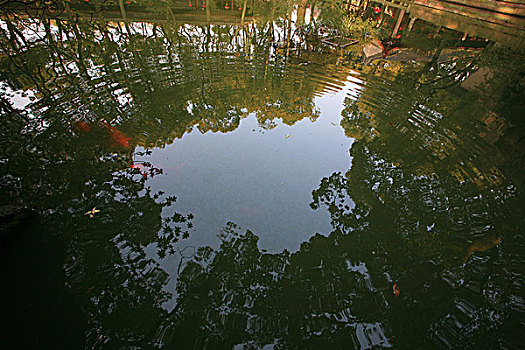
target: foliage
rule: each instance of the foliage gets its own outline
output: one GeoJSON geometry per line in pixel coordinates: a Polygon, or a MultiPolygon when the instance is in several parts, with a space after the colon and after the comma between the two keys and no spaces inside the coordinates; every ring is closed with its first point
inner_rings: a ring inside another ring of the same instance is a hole
{"type": "Polygon", "coordinates": [[[523,127],[525,122],[522,113],[524,109],[525,93],[524,85],[525,81],[525,63],[523,59],[525,56],[525,51],[511,48],[503,45],[496,44],[490,46],[481,52],[478,59],[479,67],[483,67],[489,71],[490,79],[490,84],[484,84],[479,87],[479,91],[484,101],[497,101],[495,105],[490,107],[509,118],[512,122],[523,127]]]}
{"type": "Polygon", "coordinates": [[[357,13],[351,12],[346,9],[339,4],[335,3],[324,3],[320,5],[320,14],[317,25],[326,27],[334,32],[334,34],[345,36],[362,41],[368,41],[377,38],[379,34],[379,30],[376,26],[376,21],[370,18],[366,19],[361,17],[357,13]]]}

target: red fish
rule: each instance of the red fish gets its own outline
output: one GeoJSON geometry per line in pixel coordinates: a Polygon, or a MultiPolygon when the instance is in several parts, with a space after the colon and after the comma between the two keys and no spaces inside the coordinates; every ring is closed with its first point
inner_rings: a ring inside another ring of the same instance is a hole
{"type": "Polygon", "coordinates": [[[134,164],[130,166],[130,168],[137,169],[138,169],[141,175],[145,178],[147,178],[147,171],[145,166],[143,165],[145,164],[137,163],[139,164],[134,164]]]}
{"type": "Polygon", "coordinates": [[[157,175],[165,173],[164,172],[164,170],[160,168],[153,166],[149,163],[147,162],[143,162],[145,163],[136,163],[131,165],[130,168],[135,169],[137,169],[141,175],[145,178],[151,177],[149,178],[151,178],[157,175]]]}
{"type": "Polygon", "coordinates": [[[379,7],[372,7],[372,10],[377,14],[381,12],[381,8],[379,7]]]}
{"type": "Polygon", "coordinates": [[[91,131],[91,130],[90,126],[86,123],[82,121],[76,121],[75,123],[78,128],[82,131],[87,132],[91,131]]]}
{"type": "Polygon", "coordinates": [[[394,284],[393,287],[393,292],[395,297],[397,298],[400,294],[400,289],[398,285],[396,284],[394,284]]]}
{"type": "Polygon", "coordinates": [[[103,121],[103,123],[106,128],[109,132],[110,136],[116,143],[117,144],[125,148],[129,147],[131,139],[133,138],[129,137],[128,137],[123,133],[112,126],[103,121]]]}

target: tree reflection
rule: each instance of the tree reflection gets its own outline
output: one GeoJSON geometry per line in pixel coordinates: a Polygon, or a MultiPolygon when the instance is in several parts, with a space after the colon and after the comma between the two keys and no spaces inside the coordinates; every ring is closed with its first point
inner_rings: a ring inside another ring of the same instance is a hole
{"type": "MultiPolygon", "coordinates": [[[[26,203],[36,203],[45,199],[46,183],[60,175],[65,185],[70,174],[59,169],[68,169],[78,159],[101,158],[115,142],[121,145],[119,162],[108,161],[108,169],[94,162],[91,167],[94,173],[79,180],[79,186],[97,173],[110,173],[129,166],[134,144],[149,147],[166,145],[196,127],[202,132],[228,132],[238,127],[240,120],[255,112],[262,128],[269,128],[278,118],[289,126],[304,118],[316,119],[318,115],[313,103],[314,94],[333,82],[319,82],[284,61],[271,56],[267,45],[265,59],[254,61],[252,56],[235,53],[238,48],[232,27],[215,26],[212,34],[205,26],[184,27],[133,23],[124,26],[118,23],[74,21],[47,18],[33,19],[14,17],[1,28],[0,41],[3,54],[1,61],[10,73],[2,75],[6,92],[2,97],[2,108],[7,118],[2,140],[11,140],[3,148],[9,170],[3,174],[13,179],[19,177],[31,184],[41,184],[36,192],[23,194],[26,203]],[[17,97],[24,97],[31,94],[24,110],[13,104],[17,97]],[[31,176],[22,173],[27,166],[31,176]],[[202,35],[206,29],[209,35],[202,35]]],[[[252,31],[242,34],[257,36],[259,29],[253,26],[252,31]]],[[[23,198],[11,190],[10,198],[23,198]]],[[[312,71],[315,75],[320,67],[314,66],[312,71]]]]}
{"type": "Polygon", "coordinates": [[[89,347],[138,345],[153,345],[159,320],[167,317],[163,305],[172,295],[166,290],[168,274],[158,261],[175,253],[175,243],[191,234],[193,215],[188,213],[178,213],[173,206],[176,199],[173,193],[152,192],[147,181],[150,175],[161,176],[162,170],[147,164],[148,172],[135,166],[136,146],[161,147],[172,142],[194,128],[202,132],[227,132],[237,129],[241,119],[254,112],[262,128],[270,128],[280,119],[289,126],[307,117],[314,121],[320,116],[313,103],[314,95],[330,84],[333,90],[346,75],[338,71],[335,77],[319,82],[320,65],[297,70],[296,63],[274,56],[268,43],[257,51],[261,59],[243,51],[250,40],[261,36],[262,29],[252,26],[251,30],[240,33],[230,26],[181,26],[166,24],[91,22],[43,16],[36,19],[16,17],[0,26],[1,63],[6,69],[2,75],[1,111],[3,119],[0,144],[2,150],[1,193],[8,202],[32,207],[42,215],[42,230],[69,243],[68,257],[64,267],[68,287],[78,295],[90,325],[87,341],[89,347]],[[93,215],[84,215],[93,208],[101,210],[93,215]]]}
{"type": "MultiPolygon", "coordinates": [[[[87,339],[89,347],[230,347],[240,344],[256,349],[270,343],[283,348],[343,347],[390,347],[421,348],[439,344],[452,347],[499,346],[515,325],[520,306],[516,265],[503,272],[505,242],[516,243],[509,235],[521,223],[509,222],[509,207],[517,193],[486,157],[488,150],[479,141],[479,129],[461,121],[461,102],[435,84],[431,66],[395,71],[375,67],[359,100],[347,98],[341,124],[348,136],[356,139],[351,151],[354,163],[347,174],[335,173],[323,179],[313,194],[312,208],[328,208],[334,229],[328,236],[316,235],[295,253],[264,254],[257,247],[258,236],[248,231],[243,235],[233,223],[224,229],[219,249],[203,247],[181,265],[176,290],[166,290],[168,274],[158,261],[175,252],[175,242],[190,235],[193,215],[174,211],[175,194],[151,193],[146,177],[160,173],[161,169],[145,174],[134,167],[135,147],[163,147],[196,127],[201,133],[234,131],[245,116],[254,113],[261,128],[271,129],[279,119],[288,126],[306,118],[315,121],[319,115],[313,100],[318,92],[339,89],[349,70],[303,63],[276,54],[265,39],[270,27],[253,25],[243,32],[229,25],[180,26],[172,23],[125,23],[69,21],[44,17],[37,20],[14,18],[0,27],[1,63],[11,73],[2,75],[4,95],[0,98],[2,164],[0,193],[10,202],[17,202],[37,208],[55,235],[67,235],[70,242],[65,269],[68,286],[77,293],[92,326],[87,339]],[[17,106],[14,96],[23,97],[20,91],[32,94],[27,106],[17,106]],[[169,314],[161,305],[174,294],[178,303],[169,314]],[[380,89],[387,83],[400,88],[404,96],[380,89]],[[471,137],[467,142],[455,136],[459,126],[471,137]],[[91,218],[84,213],[94,207],[102,211],[91,218]],[[128,141],[115,145],[115,136],[121,134],[128,141]],[[402,292],[396,299],[392,284],[397,284],[402,292]],[[320,81],[317,77],[328,72],[333,76],[320,81]],[[511,325],[498,334],[505,321],[511,325]],[[430,88],[413,89],[419,83],[430,88]]],[[[273,2],[261,5],[274,16],[289,4],[273,2]]],[[[290,32],[290,22],[282,24],[282,32],[290,32]]]]}
{"type": "Polygon", "coordinates": [[[419,67],[398,72],[391,78],[381,69],[367,77],[365,90],[358,99],[348,97],[341,124],[347,135],[357,139],[351,149],[352,167],[346,174],[336,173],[323,179],[313,194],[312,208],[326,208],[331,215],[333,230],[327,237],[317,235],[302,245],[298,253],[264,254],[257,249],[258,237],[248,231],[244,234],[233,224],[225,230],[219,249],[202,248],[185,267],[179,278],[177,307],[159,328],[165,336],[160,341],[167,345],[230,347],[241,345],[250,348],[260,348],[270,343],[280,348],[341,347],[367,348],[396,346],[401,348],[478,347],[498,348],[518,341],[512,334],[518,329],[521,310],[519,259],[513,252],[513,245],[521,246],[518,191],[494,165],[498,158],[491,147],[482,142],[482,128],[464,116],[468,113],[477,113],[478,109],[469,110],[449,91],[431,84],[429,90],[412,90],[416,81],[432,81],[443,72],[431,74],[426,66],[422,75],[419,67]],[[500,268],[508,262],[513,259],[512,272],[500,268]],[[396,89],[382,89],[385,83],[400,87],[396,89]],[[396,297],[393,288],[396,284],[402,293],[396,297]],[[461,130],[468,140],[454,136],[461,130]]]}
{"type": "Polygon", "coordinates": [[[508,313],[519,290],[504,287],[516,279],[513,275],[493,270],[505,261],[501,246],[494,249],[493,234],[516,243],[514,224],[504,220],[500,198],[513,196],[505,189],[480,193],[475,184],[454,191],[454,178],[430,178],[418,176],[385,161],[363,141],[359,141],[352,148],[353,166],[346,176],[336,173],[325,179],[313,193],[313,208],[326,207],[331,214],[334,230],[327,238],[318,234],[302,245],[298,253],[264,254],[257,247],[258,238],[249,231],[242,235],[233,223],[224,230],[219,249],[201,248],[181,273],[177,287],[179,295],[177,307],[159,328],[164,336],[159,340],[166,345],[230,347],[240,344],[257,349],[269,343],[284,348],[349,345],[358,348],[398,346],[404,348],[444,346],[460,347],[474,345],[498,347],[518,324],[516,311],[508,313]],[[402,292],[397,298],[392,289],[395,283],[402,292]]]}

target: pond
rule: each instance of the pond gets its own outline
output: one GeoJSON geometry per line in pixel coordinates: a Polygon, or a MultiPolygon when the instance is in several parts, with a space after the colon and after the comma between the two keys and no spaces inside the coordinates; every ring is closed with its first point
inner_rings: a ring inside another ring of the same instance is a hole
{"type": "Polygon", "coordinates": [[[358,43],[341,48],[326,44],[310,31],[315,20],[299,31],[298,13],[274,13],[264,22],[249,8],[244,26],[229,22],[229,13],[206,24],[166,20],[154,12],[127,12],[128,22],[112,21],[112,7],[98,19],[84,18],[86,3],[73,8],[77,18],[20,15],[18,8],[0,22],[1,196],[1,221],[4,328],[2,343],[29,348],[190,348],[194,349],[371,348],[520,348],[523,319],[524,216],[523,191],[523,53],[479,37],[463,40],[458,33],[420,22],[400,39],[377,40],[376,22],[361,22],[363,34],[358,43]]]}

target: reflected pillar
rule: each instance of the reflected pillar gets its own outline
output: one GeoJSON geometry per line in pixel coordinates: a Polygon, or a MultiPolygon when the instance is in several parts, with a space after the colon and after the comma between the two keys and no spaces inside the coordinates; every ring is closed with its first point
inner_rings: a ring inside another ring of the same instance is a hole
{"type": "Polygon", "coordinates": [[[366,12],[368,5],[369,0],[363,0],[363,3],[359,6],[363,6],[361,8],[361,14],[367,13],[366,12]]]}
{"type": "Polygon", "coordinates": [[[377,27],[380,27],[382,24],[384,17],[385,12],[388,11],[388,5],[384,6],[383,7],[385,8],[381,8],[381,12],[378,22],[377,27]]]}
{"type": "Polygon", "coordinates": [[[399,13],[398,17],[394,30],[392,34],[392,38],[394,38],[397,34],[402,21],[405,13],[405,9],[401,9],[399,13]]]}
{"type": "Polygon", "coordinates": [[[119,5],[121,13],[122,18],[126,23],[127,19],[127,16],[124,5],[123,0],[119,0],[119,5]]]}
{"type": "Polygon", "coordinates": [[[413,27],[416,20],[416,17],[412,17],[411,19],[410,17],[410,21],[408,25],[408,31],[411,31],[413,27]]]}
{"type": "Polygon", "coordinates": [[[242,12],[241,19],[241,27],[245,26],[244,25],[245,15],[246,11],[247,3],[248,0],[244,0],[242,12]]]}
{"type": "Polygon", "coordinates": [[[211,20],[210,19],[211,17],[209,0],[205,0],[206,6],[206,13],[208,25],[210,25],[211,20]]]}

